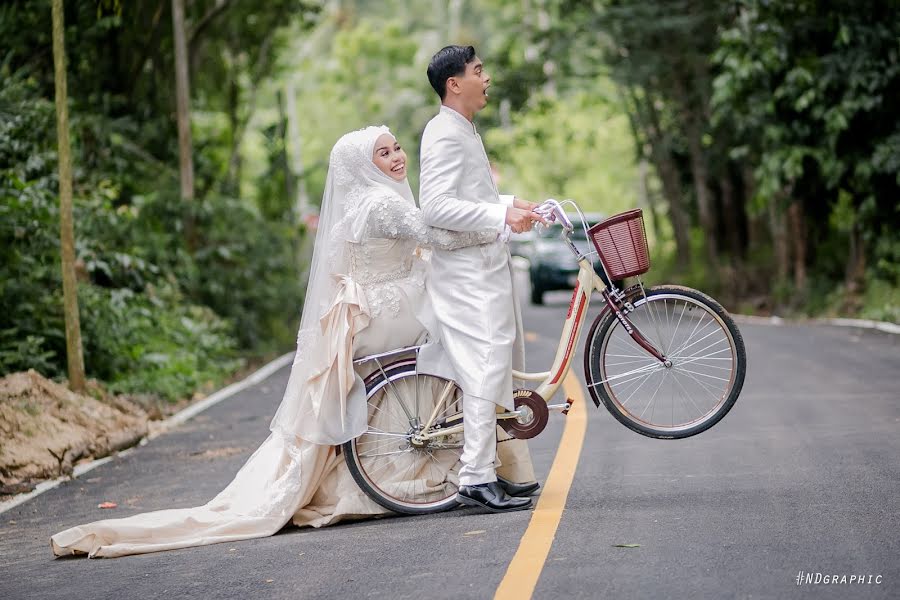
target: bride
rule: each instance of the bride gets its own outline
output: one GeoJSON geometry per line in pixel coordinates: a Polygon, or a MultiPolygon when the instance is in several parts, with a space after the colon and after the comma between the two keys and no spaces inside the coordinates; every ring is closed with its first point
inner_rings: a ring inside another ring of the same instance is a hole
{"type": "MultiPolygon", "coordinates": [[[[365,128],[342,136],[332,151],[294,361],[284,397],[272,421],[270,435],[241,468],[231,483],[204,507],[162,510],[72,527],[50,537],[54,555],[86,554],[90,557],[114,557],[269,536],[291,521],[297,526],[321,527],[346,519],[387,513],[359,489],[335,446],[361,435],[367,428],[367,405],[361,377],[353,368],[353,358],[435,340],[433,320],[425,292],[422,247],[451,249],[491,242],[499,232],[453,232],[425,226],[406,178],[406,156],[387,126],[365,128]]],[[[514,481],[534,481],[534,474],[524,441],[500,445],[501,474],[514,481]]]]}

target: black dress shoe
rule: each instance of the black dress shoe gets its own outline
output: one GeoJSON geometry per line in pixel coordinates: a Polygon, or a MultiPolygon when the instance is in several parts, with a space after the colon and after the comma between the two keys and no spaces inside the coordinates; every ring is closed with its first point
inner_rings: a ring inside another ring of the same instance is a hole
{"type": "Polygon", "coordinates": [[[459,487],[457,499],[461,504],[482,507],[491,512],[508,512],[529,509],[531,505],[531,498],[510,497],[498,482],[459,487]]]}
{"type": "Polygon", "coordinates": [[[541,485],[537,482],[525,483],[517,483],[510,481],[498,476],[497,481],[508,495],[516,497],[525,497],[530,495],[539,489],[541,485]]]}

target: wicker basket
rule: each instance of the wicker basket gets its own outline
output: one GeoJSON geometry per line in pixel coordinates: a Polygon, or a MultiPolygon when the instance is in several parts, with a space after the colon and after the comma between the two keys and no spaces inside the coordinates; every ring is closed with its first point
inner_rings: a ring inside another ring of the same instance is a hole
{"type": "Polygon", "coordinates": [[[650,260],[641,209],[634,209],[611,217],[591,227],[589,232],[606,270],[612,279],[621,279],[645,273],[650,269],[650,260]]]}

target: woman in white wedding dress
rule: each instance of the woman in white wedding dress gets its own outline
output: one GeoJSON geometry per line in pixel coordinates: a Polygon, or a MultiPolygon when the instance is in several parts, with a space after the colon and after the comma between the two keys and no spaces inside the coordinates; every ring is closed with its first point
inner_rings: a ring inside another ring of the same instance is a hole
{"type": "MultiPolygon", "coordinates": [[[[359,489],[335,446],[360,435],[366,430],[368,413],[363,382],[353,366],[353,358],[433,340],[432,318],[424,287],[422,247],[458,248],[493,241],[499,232],[452,232],[424,226],[406,178],[405,155],[387,127],[370,127],[343,135],[332,151],[295,357],[285,395],[271,424],[271,433],[222,492],[202,507],[154,511],[125,518],[102,520],[68,529],[50,537],[55,555],[86,554],[91,557],[115,557],[275,535],[290,520],[296,525],[319,527],[347,519],[387,513],[359,489]]],[[[513,481],[531,481],[535,478],[525,444],[502,444],[503,475],[513,481]]]]}

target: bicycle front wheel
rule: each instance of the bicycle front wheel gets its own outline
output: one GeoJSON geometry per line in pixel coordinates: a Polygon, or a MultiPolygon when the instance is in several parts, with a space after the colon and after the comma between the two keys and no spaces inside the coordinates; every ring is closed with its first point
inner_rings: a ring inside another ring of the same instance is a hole
{"type": "Polygon", "coordinates": [[[670,360],[670,367],[663,364],[634,341],[614,313],[605,313],[595,321],[586,340],[585,355],[585,371],[587,386],[596,404],[602,403],[618,421],[634,431],[650,437],[667,439],[684,438],[703,432],[719,422],[733,406],[741,390],[746,372],[746,352],[739,329],[723,307],[710,297],[696,290],[677,286],[658,286],[630,297],[634,310],[627,315],[632,324],[670,360]]]}
{"type": "Polygon", "coordinates": [[[463,432],[433,437],[423,443],[415,442],[414,437],[435,413],[433,431],[462,422],[462,391],[453,381],[416,372],[414,358],[391,363],[365,380],[368,409],[368,428],[361,436],[345,443],[342,447],[350,473],[363,491],[378,504],[394,512],[405,514],[425,514],[439,512],[455,507],[458,484],[459,459],[463,448],[463,432]]]}

